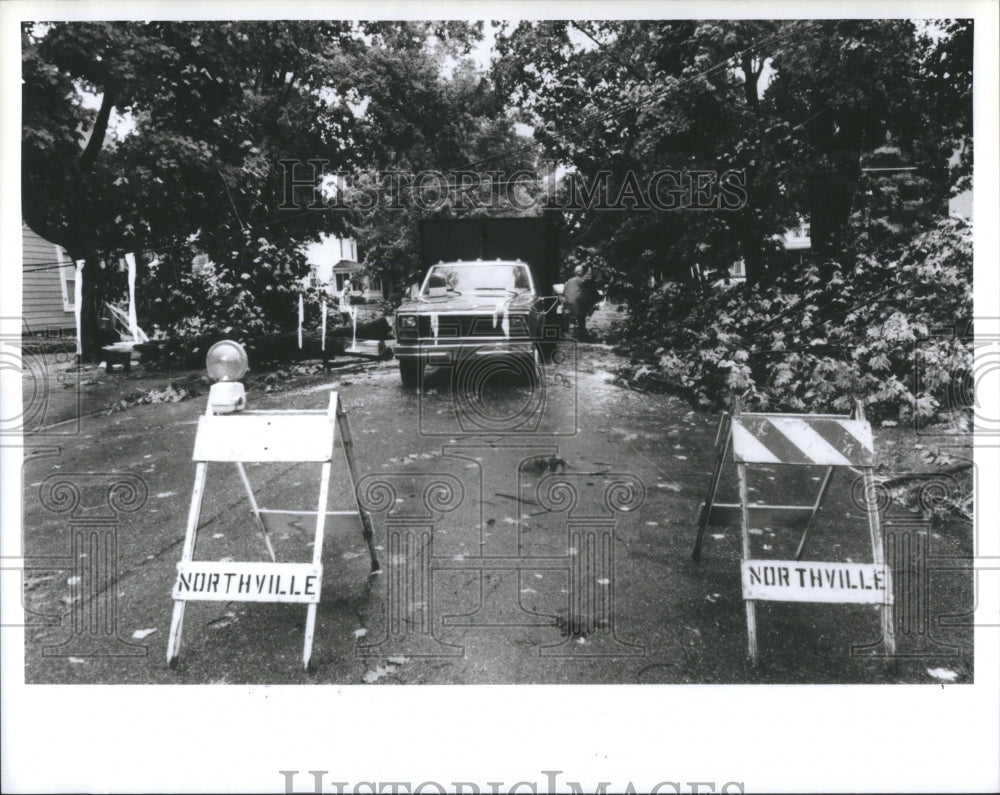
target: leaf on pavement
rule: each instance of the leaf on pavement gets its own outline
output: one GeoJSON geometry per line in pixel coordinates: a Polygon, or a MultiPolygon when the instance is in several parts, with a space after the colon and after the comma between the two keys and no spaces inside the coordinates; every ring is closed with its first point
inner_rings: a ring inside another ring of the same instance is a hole
{"type": "Polygon", "coordinates": [[[386,676],[390,675],[396,671],[396,665],[388,665],[386,666],[378,666],[374,669],[365,673],[363,679],[365,683],[375,683],[386,676]]]}

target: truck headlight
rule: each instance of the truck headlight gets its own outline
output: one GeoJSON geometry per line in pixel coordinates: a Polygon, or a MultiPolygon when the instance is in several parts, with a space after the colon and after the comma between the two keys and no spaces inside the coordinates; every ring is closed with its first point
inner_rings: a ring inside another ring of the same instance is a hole
{"type": "Polygon", "coordinates": [[[417,319],[416,315],[405,314],[407,315],[399,315],[397,319],[398,327],[402,330],[415,330],[417,327],[417,319]]]}

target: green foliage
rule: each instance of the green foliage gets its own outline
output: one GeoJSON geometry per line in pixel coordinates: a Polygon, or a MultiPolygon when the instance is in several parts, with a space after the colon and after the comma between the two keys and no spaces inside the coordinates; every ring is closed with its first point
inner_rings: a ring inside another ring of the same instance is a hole
{"type": "MultiPolygon", "coordinates": [[[[144,317],[149,318],[151,335],[154,345],[149,348],[150,357],[164,364],[180,364],[190,359],[203,360],[207,345],[220,339],[229,338],[244,343],[259,336],[278,331],[278,324],[269,316],[253,291],[255,279],[251,272],[234,273],[231,269],[217,268],[203,255],[194,258],[194,264],[185,264],[182,258],[169,258],[147,264],[137,292],[143,299],[140,307],[144,317]]],[[[277,293],[291,307],[293,301],[291,284],[266,284],[263,292],[277,293]]],[[[262,267],[258,279],[271,277],[271,269],[262,267]]]]}
{"type": "Polygon", "coordinates": [[[492,72],[500,94],[508,94],[549,154],[592,185],[599,171],[610,172],[609,193],[614,198],[630,172],[642,183],[659,170],[737,170],[746,174],[746,206],[738,210],[709,212],[697,210],[573,211],[569,222],[574,244],[593,248],[626,279],[620,294],[629,299],[642,291],[648,278],[682,278],[692,265],[718,271],[743,258],[749,281],[774,280],[785,266],[773,239],[804,218],[812,223],[812,249],[829,258],[907,237],[930,218],[940,217],[950,190],[971,174],[971,84],[972,29],[970,21],[794,20],[541,21],[509,25],[497,42],[501,56],[492,72]],[[861,167],[891,165],[911,166],[916,170],[867,178],[861,167]],[[949,172],[948,162],[958,147],[962,154],[949,172]]]}
{"type": "MultiPolygon", "coordinates": [[[[572,175],[562,182],[562,205],[574,179],[586,190],[606,180],[608,198],[612,202],[633,175],[644,188],[654,173],[669,169],[682,172],[756,169],[753,185],[748,185],[753,210],[720,212],[681,209],[612,211],[594,206],[568,213],[573,244],[594,249],[635,289],[642,290],[650,274],[671,279],[698,261],[707,268],[739,259],[744,241],[759,249],[763,238],[782,227],[791,217],[790,206],[780,198],[777,181],[764,173],[777,158],[761,156],[757,86],[762,62],[759,57],[747,57],[747,81],[737,77],[731,59],[741,46],[773,36],[773,22],[728,23],[672,20],[668,21],[554,21],[521,23],[507,30],[497,43],[502,56],[492,71],[499,91],[510,95],[550,157],[570,167],[572,175]]],[[[661,185],[660,202],[668,197],[661,185]]]]}
{"type": "Polygon", "coordinates": [[[443,159],[465,118],[462,108],[451,105],[446,83],[437,79],[444,57],[463,55],[480,34],[478,25],[458,22],[328,22],[306,21],[174,22],[28,23],[22,30],[22,202],[25,219],[38,234],[63,246],[74,260],[85,258],[95,265],[85,270],[83,312],[85,354],[96,323],[95,314],[109,287],[95,262],[127,252],[157,252],[166,265],[159,275],[145,274],[145,286],[162,300],[149,319],[183,341],[200,330],[234,326],[236,332],[254,333],[285,323],[291,283],[303,274],[299,247],[325,233],[343,234],[349,230],[347,214],[313,206],[313,185],[295,197],[286,196],[284,160],[326,160],[330,171],[397,164],[399,151],[415,140],[427,141],[443,159]],[[205,253],[215,264],[218,283],[199,285],[191,277],[192,254],[205,253]],[[131,128],[116,136],[113,114],[127,114],[131,128]],[[83,101],[85,91],[100,103],[96,112],[83,101]]]}
{"type": "MultiPolygon", "coordinates": [[[[537,151],[514,131],[512,121],[503,111],[502,99],[470,59],[460,60],[450,74],[444,74],[434,50],[411,54],[401,92],[410,100],[403,118],[395,107],[374,116],[369,135],[394,130],[405,122],[410,128],[402,134],[390,136],[376,163],[383,168],[400,172],[393,182],[362,171],[354,180],[357,186],[381,198],[372,208],[354,210],[349,216],[355,236],[364,242],[362,256],[370,271],[398,293],[423,276],[419,246],[419,224],[423,217],[458,217],[523,215],[527,212],[511,205],[507,190],[492,181],[520,170],[537,170],[537,151]],[[414,175],[436,171],[452,186],[459,180],[455,172],[462,172],[476,186],[461,194],[454,190],[441,190],[439,181],[431,179],[422,193],[414,185],[414,175]],[[482,174],[484,168],[496,172],[493,177],[482,174]]],[[[528,186],[533,202],[521,199],[522,205],[540,206],[540,186],[528,186]]],[[[371,74],[370,78],[384,80],[384,76],[371,74]]]]}
{"type": "Polygon", "coordinates": [[[811,266],[772,285],[718,289],[705,295],[690,309],[685,287],[667,282],[631,312],[626,338],[633,341],[633,362],[621,375],[632,384],[682,393],[701,406],[722,406],[730,394],[751,391],[760,406],[780,411],[849,413],[856,398],[862,399],[871,418],[891,422],[952,420],[958,385],[972,366],[970,341],[954,336],[964,334],[972,316],[972,226],[959,219],[950,219],[911,240],[898,256],[859,255],[846,264],[831,262],[811,266]]]}
{"type": "MultiPolygon", "coordinates": [[[[649,279],[683,278],[695,264],[708,273],[743,258],[751,282],[768,281],[777,289],[773,312],[798,310],[807,273],[782,275],[774,237],[803,218],[811,220],[813,245],[823,257],[847,263],[853,252],[900,245],[939,214],[951,188],[966,186],[971,169],[972,26],[970,21],[844,20],[737,20],[513,22],[503,29],[489,80],[466,57],[483,32],[481,23],[304,21],[28,23],[22,30],[22,208],[29,227],[88,262],[83,305],[84,353],[100,301],[120,291],[120,273],[96,268],[96,261],[126,252],[158,251],[160,271],[140,274],[140,296],[160,299],[140,309],[141,323],[157,325],[181,347],[202,332],[251,336],[287,330],[303,265],[298,249],[323,234],[354,234],[372,275],[401,287],[419,263],[417,226],[426,209],[405,189],[394,206],[382,198],[371,210],[286,207],[284,159],[319,158],[347,174],[428,170],[569,170],[590,182],[606,171],[611,197],[635,174],[640,183],[661,169],[745,172],[747,206],[727,211],[584,210],[567,213],[564,250],[575,246],[613,298],[629,301],[635,318],[646,306],[649,279]],[[189,263],[200,252],[215,262],[214,283],[200,283],[189,263]],[[864,176],[863,166],[914,167],[915,171],[864,176]],[[513,129],[514,119],[534,126],[535,141],[526,143],[513,129]],[[131,130],[116,135],[114,114],[127,114],[131,130]]],[[[706,355],[755,327],[736,307],[719,306],[723,317],[706,355]]],[[[655,296],[653,310],[686,315],[697,288],[655,296]]],[[[756,380],[756,358],[733,360],[721,387],[756,380]]],[[[444,216],[482,213],[447,200],[434,211],[444,216]]],[[[822,374],[837,382],[846,373],[830,363],[822,374]]],[[[824,284],[836,267],[823,265],[814,274],[824,284]]],[[[883,367],[883,352],[872,345],[873,367],[883,367]]],[[[314,197],[310,185],[298,197],[304,205],[314,197]]],[[[886,333],[907,336],[905,324],[886,333]]]]}

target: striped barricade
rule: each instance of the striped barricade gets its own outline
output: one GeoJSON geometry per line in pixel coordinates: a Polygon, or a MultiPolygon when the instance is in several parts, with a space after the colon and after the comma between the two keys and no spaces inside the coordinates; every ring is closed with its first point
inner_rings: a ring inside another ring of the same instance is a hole
{"type": "Polygon", "coordinates": [[[873,435],[859,404],[853,415],[742,413],[736,397],[732,413],[723,413],[716,437],[714,463],[707,498],[700,506],[697,535],[692,557],[696,563],[700,558],[705,531],[708,526],[740,526],[742,538],[742,583],[747,617],[749,658],[757,660],[755,601],[778,601],[879,604],[885,654],[893,656],[895,648],[892,620],[892,591],[890,574],[884,560],[884,541],[878,509],[874,499],[864,501],[874,561],[870,563],[801,561],[807,540],[836,468],[845,466],[861,473],[865,495],[875,495],[873,435]],[[815,502],[805,505],[751,503],[748,498],[747,467],[751,465],[817,466],[826,468],[815,502]],[[793,560],[769,560],[753,558],[750,543],[750,527],[790,528],[803,531],[793,560]],[[723,467],[730,450],[737,471],[738,503],[716,503],[723,467]]]}

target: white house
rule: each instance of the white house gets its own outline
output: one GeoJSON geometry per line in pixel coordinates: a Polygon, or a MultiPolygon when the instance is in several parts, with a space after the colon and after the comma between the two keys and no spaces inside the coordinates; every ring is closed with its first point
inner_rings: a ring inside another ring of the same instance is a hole
{"type": "Polygon", "coordinates": [[[382,298],[381,282],[377,281],[370,281],[364,271],[364,266],[358,262],[357,243],[353,238],[341,238],[325,234],[320,241],[309,244],[302,249],[311,268],[310,282],[314,285],[329,285],[331,290],[339,294],[342,290],[346,279],[351,279],[352,297],[356,299],[377,300],[382,298]]]}
{"type": "Polygon", "coordinates": [[[74,301],[76,272],[75,266],[61,247],[42,238],[22,222],[22,331],[27,334],[50,334],[75,336],[76,326],[74,301]]]}

